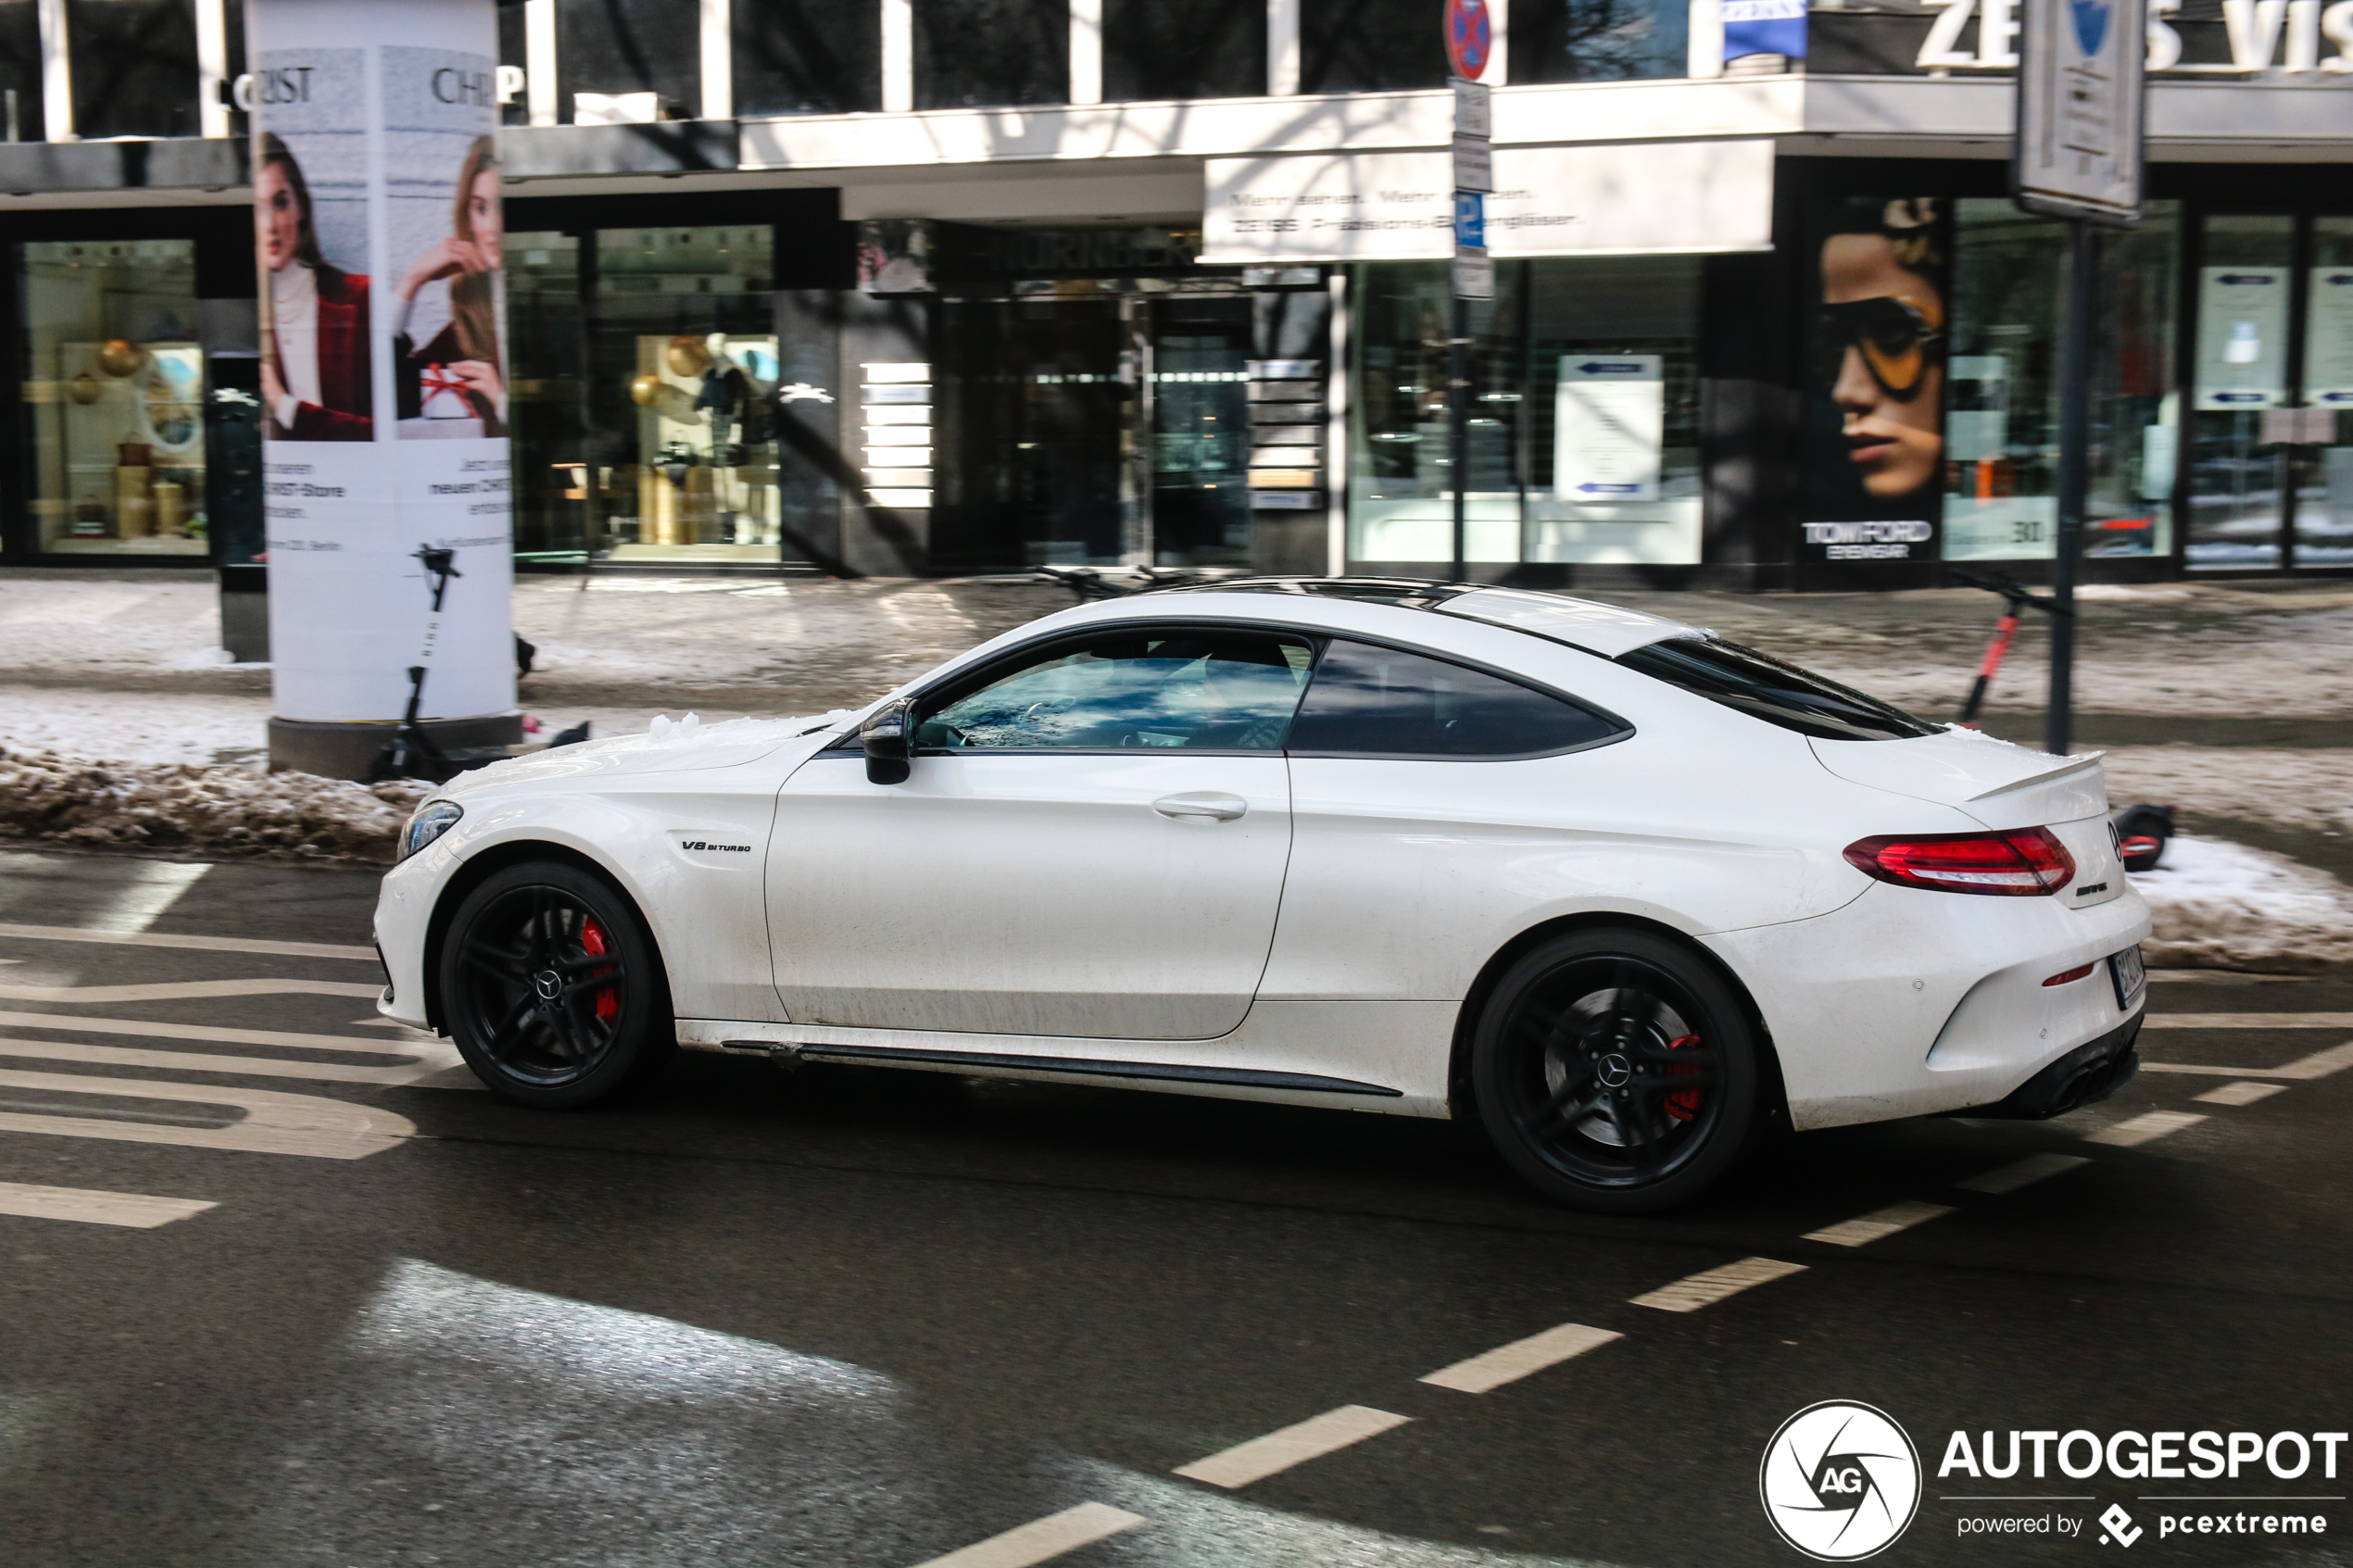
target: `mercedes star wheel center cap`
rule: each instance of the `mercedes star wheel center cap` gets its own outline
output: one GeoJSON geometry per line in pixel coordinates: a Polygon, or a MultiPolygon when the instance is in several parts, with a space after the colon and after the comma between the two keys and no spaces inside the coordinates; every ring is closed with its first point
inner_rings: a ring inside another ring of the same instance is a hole
{"type": "Polygon", "coordinates": [[[550,969],[538,972],[534,977],[534,983],[537,995],[542,1000],[554,1001],[561,991],[561,981],[556,972],[550,969]]]}
{"type": "Polygon", "coordinates": [[[1604,1086],[1613,1088],[1622,1086],[1630,1080],[1632,1073],[1630,1065],[1624,1055],[1614,1052],[1603,1057],[1597,1064],[1597,1076],[1604,1086]]]}

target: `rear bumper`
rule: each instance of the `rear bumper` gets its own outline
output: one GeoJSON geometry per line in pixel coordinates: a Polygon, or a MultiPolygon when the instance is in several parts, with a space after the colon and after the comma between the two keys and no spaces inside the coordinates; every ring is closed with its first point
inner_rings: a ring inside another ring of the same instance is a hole
{"type": "Polygon", "coordinates": [[[2071,1051],[2041,1071],[2003,1099],[1988,1105],[1952,1113],[1994,1119],[2046,1120],[2108,1098],[2134,1076],[2140,1064],[2135,1047],[2145,1012],[2137,1013],[2115,1030],[2071,1051]]]}

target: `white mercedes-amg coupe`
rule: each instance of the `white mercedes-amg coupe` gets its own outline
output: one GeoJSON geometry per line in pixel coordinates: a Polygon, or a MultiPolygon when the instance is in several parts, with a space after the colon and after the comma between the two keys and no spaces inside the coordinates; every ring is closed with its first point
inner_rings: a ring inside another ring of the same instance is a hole
{"type": "Polygon", "coordinates": [[[2135,1069],[2147,915],[2118,860],[2097,757],[2057,758],[1929,721],[1696,628],[1609,605],[1532,592],[1375,579],[1245,579],[1075,607],[977,646],[856,714],[699,725],[569,746],[467,772],[416,811],[376,913],[390,1018],[448,1035],[490,1087],[531,1106],[578,1107],[642,1078],[674,1047],[1149,1089],[1434,1117],[1475,1116],[1524,1177],[1565,1202],[1627,1212],[1696,1194],[1774,1117],[1799,1130],[1944,1112],[2045,1118],[2108,1095],[2135,1069]]]}

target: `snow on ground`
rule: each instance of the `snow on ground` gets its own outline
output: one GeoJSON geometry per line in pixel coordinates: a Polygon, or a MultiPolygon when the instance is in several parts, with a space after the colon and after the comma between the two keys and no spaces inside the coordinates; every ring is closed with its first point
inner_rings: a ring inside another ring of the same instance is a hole
{"type": "Polygon", "coordinates": [[[48,752],[9,747],[0,750],[0,838],[42,840],[87,847],[179,850],[199,855],[279,855],[322,859],[391,860],[396,834],[431,786],[403,781],[369,786],[292,772],[264,773],[239,767],[194,767],[163,763],[109,765],[48,752]]]}
{"type": "Polygon", "coordinates": [[[2117,807],[2142,801],[2177,806],[2193,814],[2261,823],[2287,829],[2353,834],[2353,751],[2333,748],[2215,747],[2174,745],[2112,748],[2105,757],[2110,800],[2117,807]]]}
{"type": "Polygon", "coordinates": [[[2159,867],[2131,878],[2151,908],[2155,932],[2144,951],[2150,965],[2163,967],[2302,970],[2353,961],[2353,890],[2331,875],[2274,854],[2220,840],[2176,835],[2169,844],[2159,867]]]}

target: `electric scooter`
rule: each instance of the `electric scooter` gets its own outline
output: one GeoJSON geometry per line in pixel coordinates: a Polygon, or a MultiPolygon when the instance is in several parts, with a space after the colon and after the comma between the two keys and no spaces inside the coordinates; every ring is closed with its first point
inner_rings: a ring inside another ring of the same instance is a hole
{"type": "MultiPolygon", "coordinates": [[[[2013,580],[2003,574],[1983,575],[1948,567],[1949,576],[1961,583],[2002,596],[2004,608],[1957,722],[1973,728],[1984,699],[2019,628],[2023,608],[2031,607],[2050,614],[2072,614],[2049,597],[2033,595],[2013,580]]],[[[2174,809],[2169,806],[2140,804],[2128,808],[2112,821],[2120,855],[2127,872],[2144,872],[2156,868],[2174,830],[2174,809]]]]}
{"type": "MultiPolygon", "coordinates": [[[[413,553],[429,583],[430,605],[420,661],[407,670],[410,689],[404,715],[371,765],[370,782],[412,777],[443,784],[458,773],[541,747],[487,746],[443,747],[420,724],[422,694],[437,644],[443,608],[450,580],[463,576],[454,566],[454,549],[425,546],[413,553]]],[[[556,735],[545,744],[549,747],[588,740],[590,723],[586,721],[556,735]]]]}

